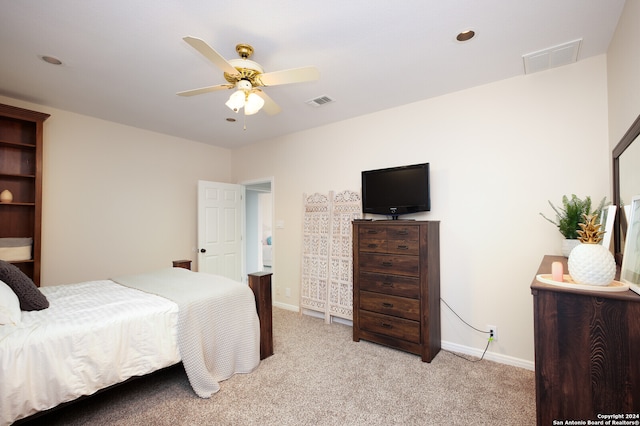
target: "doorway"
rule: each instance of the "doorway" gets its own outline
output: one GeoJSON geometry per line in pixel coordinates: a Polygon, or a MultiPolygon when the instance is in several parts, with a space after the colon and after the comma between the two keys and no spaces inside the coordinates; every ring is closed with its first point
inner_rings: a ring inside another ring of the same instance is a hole
{"type": "Polygon", "coordinates": [[[273,272],[274,268],[274,262],[275,240],[273,234],[273,178],[240,183],[246,187],[245,188],[246,221],[245,225],[246,233],[245,245],[246,259],[246,273],[263,272],[273,272]]]}

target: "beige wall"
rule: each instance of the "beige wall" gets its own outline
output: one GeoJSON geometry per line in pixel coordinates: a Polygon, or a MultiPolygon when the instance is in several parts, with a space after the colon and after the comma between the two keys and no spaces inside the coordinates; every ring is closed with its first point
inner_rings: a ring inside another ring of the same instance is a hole
{"type": "MultiPolygon", "coordinates": [[[[441,291],[443,299],[467,321],[481,329],[490,324],[498,326],[499,339],[489,350],[503,357],[533,362],[533,343],[532,298],[529,287],[544,254],[560,254],[561,234],[540,216],[539,212],[552,213],[547,200],[559,202],[563,194],[591,195],[596,199],[610,195],[608,173],[606,59],[600,56],[568,66],[536,74],[514,78],[280,138],[232,152],[234,180],[241,181],[274,175],[275,219],[284,221],[284,228],[274,230],[275,256],[274,284],[281,290],[276,303],[298,306],[303,193],[360,188],[360,172],[367,169],[423,162],[431,162],[432,194],[432,211],[412,217],[441,221],[441,291]],[[287,298],[283,289],[291,287],[291,297],[287,298]]],[[[483,349],[487,340],[464,326],[443,304],[442,309],[443,339],[451,344],[483,349]]]]}
{"type": "Polygon", "coordinates": [[[230,154],[228,150],[101,120],[90,117],[0,97],[0,102],[52,114],[45,124],[43,206],[42,285],[64,284],[104,278],[171,266],[171,259],[196,259],[192,250],[196,244],[196,221],[197,179],[227,182],[230,176],[230,154]]]}
{"type": "MultiPolygon", "coordinates": [[[[192,258],[196,237],[196,184],[198,179],[235,182],[274,177],[274,220],[283,222],[283,229],[274,229],[275,255],[275,286],[291,289],[291,297],[275,296],[277,304],[297,306],[299,297],[302,193],[359,188],[361,170],[428,161],[432,168],[432,211],[412,217],[441,221],[441,243],[442,297],[466,320],[480,329],[491,323],[499,328],[499,340],[489,348],[494,357],[530,365],[533,360],[532,300],[529,287],[543,254],[559,254],[561,235],[537,213],[551,213],[546,200],[559,201],[563,194],[590,195],[597,199],[610,193],[608,136],[622,134],[639,111],[637,98],[616,85],[621,81],[637,84],[630,73],[611,82],[614,71],[624,75],[629,59],[622,54],[614,63],[601,56],[542,73],[518,77],[272,140],[234,152],[50,108],[0,97],[0,102],[53,114],[46,124],[43,253],[43,284],[50,285],[103,278],[166,266],[169,259],[192,258]],[[627,117],[612,119],[610,134],[607,121],[607,71],[611,109],[626,110],[629,104],[636,110],[627,117]]],[[[442,309],[443,340],[451,347],[484,349],[485,339],[462,324],[444,305],[442,309]]],[[[614,49],[626,52],[626,41],[614,49]]]]}
{"type": "Polygon", "coordinates": [[[612,149],[619,141],[640,113],[640,54],[640,26],[637,22],[640,18],[640,1],[634,0],[627,0],[607,54],[608,90],[608,107],[610,144],[612,149]]]}
{"type": "MultiPolygon", "coordinates": [[[[640,56],[636,53],[640,52],[640,27],[637,23],[640,16],[640,1],[627,1],[607,54],[609,121],[609,142],[612,150],[640,114],[640,56]]],[[[625,204],[630,203],[632,197],[640,193],[640,168],[637,164],[640,160],[640,142],[634,142],[632,149],[627,150],[621,158],[620,165],[620,182],[621,202],[625,204]]]]}

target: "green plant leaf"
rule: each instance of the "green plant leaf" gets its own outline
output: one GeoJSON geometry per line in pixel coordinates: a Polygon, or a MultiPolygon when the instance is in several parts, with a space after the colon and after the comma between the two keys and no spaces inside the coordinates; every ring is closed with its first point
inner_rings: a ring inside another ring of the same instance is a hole
{"type": "Polygon", "coordinates": [[[557,207],[550,201],[548,201],[556,216],[555,220],[550,219],[542,213],[539,214],[548,221],[558,227],[560,233],[567,239],[578,239],[577,231],[580,230],[580,223],[584,223],[584,219],[583,215],[596,215],[598,218],[606,204],[606,197],[603,198],[596,209],[592,211],[592,201],[590,196],[586,196],[584,200],[579,198],[573,193],[570,198],[565,195],[562,198],[562,207],[557,207]]]}

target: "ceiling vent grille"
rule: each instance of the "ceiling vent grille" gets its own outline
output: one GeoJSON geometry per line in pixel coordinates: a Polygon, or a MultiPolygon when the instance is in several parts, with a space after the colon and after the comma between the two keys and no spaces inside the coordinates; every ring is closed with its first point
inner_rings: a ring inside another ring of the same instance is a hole
{"type": "Polygon", "coordinates": [[[316,98],[311,99],[305,102],[309,105],[316,107],[322,106],[329,103],[335,102],[335,100],[327,95],[323,95],[316,98]]]}
{"type": "Polygon", "coordinates": [[[526,74],[529,74],[565,65],[576,62],[578,55],[581,42],[581,38],[567,43],[563,44],[539,51],[523,55],[524,66],[526,74]]]}

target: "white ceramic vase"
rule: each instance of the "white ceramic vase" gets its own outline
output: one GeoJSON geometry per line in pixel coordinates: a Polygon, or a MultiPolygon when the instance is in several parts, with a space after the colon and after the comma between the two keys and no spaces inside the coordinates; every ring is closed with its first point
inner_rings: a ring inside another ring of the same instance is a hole
{"type": "Polygon", "coordinates": [[[610,251],[605,247],[599,244],[591,244],[586,243],[577,245],[571,252],[568,259],[568,271],[573,281],[579,284],[602,286],[609,285],[614,279],[616,271],[616,266],[614,258],[610,251]]]}

